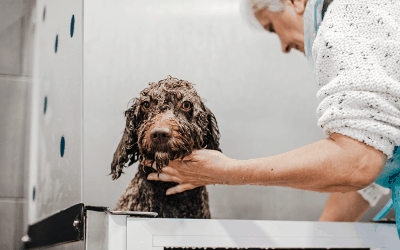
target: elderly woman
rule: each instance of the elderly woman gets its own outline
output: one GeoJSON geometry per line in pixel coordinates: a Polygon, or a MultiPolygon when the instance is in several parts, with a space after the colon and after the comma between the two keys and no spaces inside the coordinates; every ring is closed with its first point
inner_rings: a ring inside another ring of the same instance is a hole
{"type": "MultiPolygon", "coordinates": [[[[312,46],[312,57],[315,68],[315,77],[320,88],[317,94],[319,105],[317,109],[318,124],[329,137],[325,139],[283,154],[256,159],[244,160],[231,159],[219,152],[205,149],[196,151],[182,160],[171,161],[159,176],[150,173],[148,179],[161,181],[178,182],[177,186],[168,190],[166,194],[173,194],[201,186],[213,184],[281,186],[312,191],[334,193],[330,197],[324,212],[320,220],[341,220],[356,221],[368,207],[368,203],[356,191],[369,187],[361,192],[369,203],[374,201],[364,193],[371,193],[376,196],[381,192],[374,182],[380,175],[385,166],[387,159],[391,159],[400,141],[400,28],[400,2],[389,0],[334,0],[328,7],[312,46]]],[[[306,53],[304,40],[303,15],[309,7],[306,0],[255,0],[247,2],[257,20],[265,30],[276,33],[280,38],[283,52],[289,52],[292,48],[306,53]]]]}

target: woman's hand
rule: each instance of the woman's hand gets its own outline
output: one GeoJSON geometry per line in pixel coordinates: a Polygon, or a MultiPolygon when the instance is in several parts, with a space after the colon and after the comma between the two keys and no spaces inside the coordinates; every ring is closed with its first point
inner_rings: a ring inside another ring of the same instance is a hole
{"type": "MultiPolygon", "coordinates": [[[[182,159],[178,159],[169,162],[169,165],[163,168],[161,173],[153,173],[148,175],[148,180],[171,182],[179,183],[178,185],[167,190],[166,194],[169,195],[178,193],[193,189],[197,187],[214,184],[228,184],[230,169],[230,164],[232,160],[221,153],[221,152],[213,150],[202,149],[200,150],[193,151],[191,155],[187,156],[182,159]]],[[[152,162],[153,161],[145,160],[143,165],[156,169],[155,162],[153,162],[153,166],[151,166],[152,162]]]]}

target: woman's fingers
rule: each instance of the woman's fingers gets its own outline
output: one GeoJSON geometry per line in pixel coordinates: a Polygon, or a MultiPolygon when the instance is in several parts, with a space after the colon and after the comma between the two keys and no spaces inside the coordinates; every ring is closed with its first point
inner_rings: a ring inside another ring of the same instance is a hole
{"type": "Polygon", "coordinates": [[[166,191],[166,195],[172,195],[178,193],[179,193],[199,187],[198,186],[188,183],[184,184],[181,184],[174,187],[170,188],[166,191]]]}
{"type": "MultiPolygon", "coordinates": [[[[148,160],[143,160],[141,163],[142,165],[146,167],[150,167],[156,170],[157,170],[156,163],[156,161],[148,160]]],[[[174,160],[169,162],[169,165],[174,165],[174,163],[178,162],[182,162],[182,160],[180,159],[176,159],[174,160]]],[[[163,170],[167,167],[163,167],[162,170],[165,171],[163,170]]]]}
{"type": "Polygon", "coordinates": [[[144,159],[146,160],[144,160],[140,163],[146,167],[154,167],[152,168],[156,169],[156,163],[155,161],[144,159]]]}
{"type": "Polygon", "coordinates": [[[191,154],[186,156],[182,158],[182,161],[189,161],[193,160],[193,156],[196,151],[195,149],[191,154]]]}
{"type": "Polygon", "coordinates": [[[169,182],[173,182],[180,183],[181,182],[180,178],[163,173],[152,173],[148,175],[147,179],[149,180],[160,181],[169,182]]]}
{"type": "Polygon", "coordinates": [[[152,173],[148,175],[147,179],[149,180],[158,181],[171,182],[175,182],[179,183],[180,180],[176,177],[168,175],[169,174],[161,173],[152,173]]]}
{"type": "Polygon", "coordinates": [[[201,160],[206,160],[208,155],[211,151],[212,150],[202,149],[200,150],[193,150],[193,151],[190,155],[186,156],[181,160],[184,162],[189,161],[194,162],[203,161],[201,160]]]}

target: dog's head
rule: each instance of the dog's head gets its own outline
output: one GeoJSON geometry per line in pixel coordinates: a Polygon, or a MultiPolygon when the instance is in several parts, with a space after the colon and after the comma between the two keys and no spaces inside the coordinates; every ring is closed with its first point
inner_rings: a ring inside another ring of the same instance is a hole
{"type": "Polygon", "coordinates": [[[168,165],[169,161],[191,154],[192,150],[204,148],[210,149],[219,150],[219,132],[216,120],[212,112],[205,106],[190,82],[170,77],[158,82],[149,83],[150,87],[143,90],[138,98],[133,99],[133,105],[125,112],[126,124],[123,136],[114,155],[111,167],[112,180],[119,178],[126,164],[131,165],[139,160],[147,159],[156,161],[157,168],[160,173],[162,167],[168,165]]]}

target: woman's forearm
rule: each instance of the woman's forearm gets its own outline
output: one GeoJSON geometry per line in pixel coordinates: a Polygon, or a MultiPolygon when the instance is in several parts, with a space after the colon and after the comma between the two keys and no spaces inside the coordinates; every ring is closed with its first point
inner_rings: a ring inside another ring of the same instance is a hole
{"type": "Polygon", "coordinates": [[[321,192],[344,192],[358,190],[367,186],[377,178],[385,165],[386,157],[382,152],[355,140],[340,134],[333,134],[332,137],[305,146],[289,152],[274,156],[249,160],[234,160],[231,166],[227,170],[227,184],[246,185],[244,184],[273,186],[283,186],[306,190],[321,192]]]}
{"type": "MultiPolygon", "coordinates": [[[[158,181],[175,182],[180,184],[167,190],[167,194],[174,194],[202,186],[215,184],[281,186],[320,192],[345,192],[359,190],[371,184],[380,174],[386,162],[386,155],[372,147],[346,136],[335,133],[331,137],[279,155],[249,160],[234,160],[230,159],[218,151],[202,149],[194,152],[190,155],[178,160],[170,161],[168,166],[164,167],[161,173],[149,174],[148,179],[158,181]]],[[[154,162],[146,161],[144,165],[155,168],[154,162]]]]}

